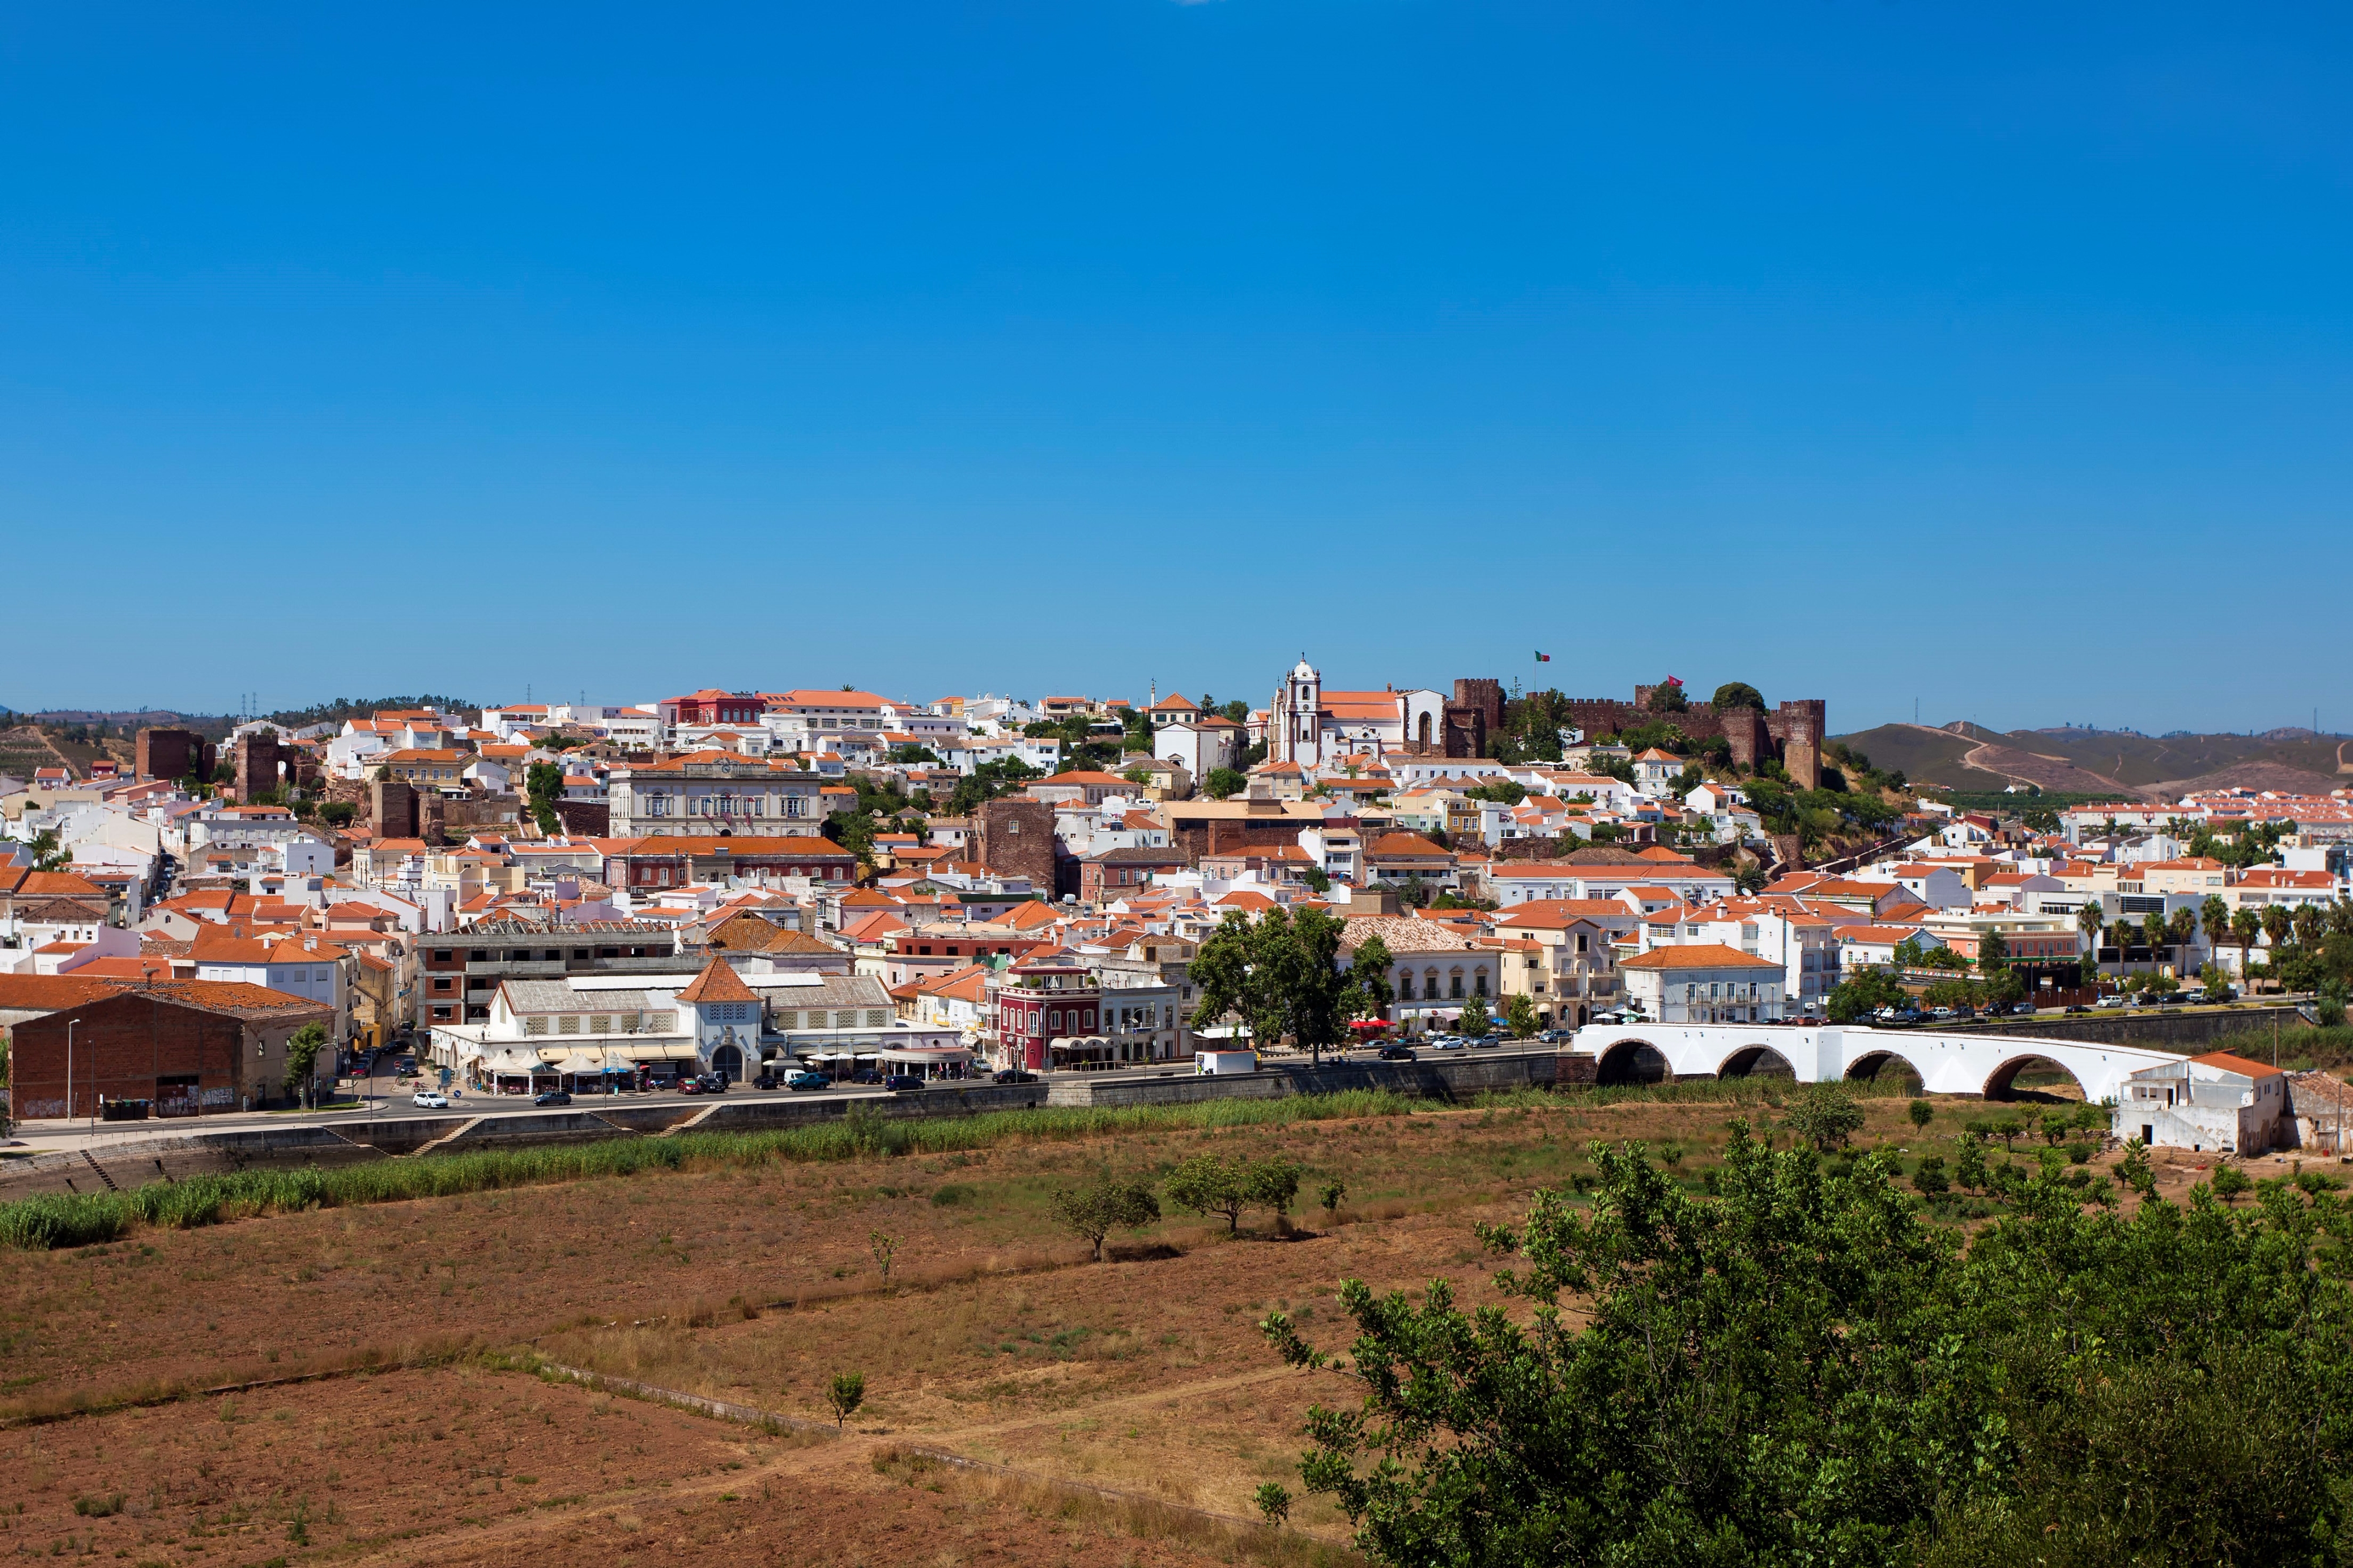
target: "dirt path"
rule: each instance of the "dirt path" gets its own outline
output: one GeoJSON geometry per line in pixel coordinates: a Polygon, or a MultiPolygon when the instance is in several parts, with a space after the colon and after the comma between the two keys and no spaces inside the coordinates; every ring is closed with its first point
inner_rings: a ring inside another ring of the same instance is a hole
{"type": "MultiPolygon", "coordinates": [[[[413,1564],[448,1556],[523,1559],[535,1550],[547,1551],[565,1531],[638,1510],[683,1513],[692,1507],[716,1503],[765,1483],[830,1485],[845,1490],[870,1489],[876,1484],[875,1458],[891,1448],[954,1450],[950,1445],[1068,1419],[1069,1412],[1054,1412],[929,1432],[853,1430],[839,1439],[786,1450],[757,1463],[704,1479],[605,1493],[568,1510],[538,1509],[509,1516],[430,1542],[409,1538],[342,1556],[344,1563],[413,1564]]],[[[1210,1394],[1298,1375],[1296,1369],[1282,1366],[1204,1380],[1087,1405],[1089,1415],[1210,1394]]],[[[1069,1486],[1111,1497],[1134,1495],[1050,1475],[990,1465],[984,1469],[1048,1485],[1069,1486]]]]}

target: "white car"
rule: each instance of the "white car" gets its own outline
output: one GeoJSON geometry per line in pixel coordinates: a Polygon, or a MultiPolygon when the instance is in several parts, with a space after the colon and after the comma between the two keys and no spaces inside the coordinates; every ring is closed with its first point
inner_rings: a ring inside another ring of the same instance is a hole
{"type": "Polygon", "coordinates": [[[445,1094],[430,1089],[419,1089],[412,1096],[412,1101],[415,1106],[427,1109],[448,1109],[450,1102],[445,1094]]]}

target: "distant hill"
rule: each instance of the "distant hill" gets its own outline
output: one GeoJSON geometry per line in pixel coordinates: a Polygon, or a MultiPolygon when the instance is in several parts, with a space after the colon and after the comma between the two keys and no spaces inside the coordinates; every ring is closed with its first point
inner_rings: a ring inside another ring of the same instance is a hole
{"type": "Polygon", "coordinates": [[[2155,738],[2133,732],[2067,729],[1995,731],[1964,721],[1940,727],[1895,723],[1836,738],[1882,769],[1900,768],[1910,781],[1970,791],[1999,790],[2013,783],[2031,783],[2048,792],[2172,798],[2193,790],[2240,787],[2318,794],[2353,783],[2353,742],[2304,730],[2273,731],[2260,735],[2176,733],[2155,738]]]}

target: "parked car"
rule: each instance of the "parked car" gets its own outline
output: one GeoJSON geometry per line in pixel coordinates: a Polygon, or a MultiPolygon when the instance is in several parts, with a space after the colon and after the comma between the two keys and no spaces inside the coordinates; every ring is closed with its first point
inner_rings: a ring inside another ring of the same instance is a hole
{"type": "Polygon", "coordinates": [[[1971,1005],[1962,1004],[1947,1010],[1940,1010],[1955,1021],[1973,1021],[1978,1016],[1976,1010],[1971,1005]]]}
{"type": "Polygon", "coordinates": [[[417,1107],[429,1109],[448,1109],[450,1102],[447,1096],[436,1090],[419,1089],[412,1097],[412,1103],[417,1107]]]}
{"type": "Polygon", "coordinates": [[[992,1078],[992,1082],[998,1085],[1015,1085],[1038,1082],[1040,1077],[1037,1073],[1020,1068],[1007,1068],[996,1072],[992,1078]]]}
{"type": "Polygon", "coordinates": [[[893,1092],[919,1090],[926,1088],[926,1080],[923,1076],[914,1074],[892,1074],[882,1080],[882,1086],[887,1089],[893,1092]]]}
{"type": "Polygon", "coordinates": [[[791,1090],[812,1090],[828,1089],[831,1085],[831,1079],[825,1074],[805,1069],[797,1069],[788,1073],[783,1080],[786,1088],[791,1090]]]}
{"type": "Polygon", "coordinates": [[[1440,1050],[1459,1050],[1466,1048],[1463,1038],[1459,1036],[1438,1036],[1430,1039],[1428,1043],[1431,1048],[1440,1050]]]}
{"type": "Polygon", "coordinates": [[[572,1097],[570,1093],[559,1089],[540,1093],[533,1098],[534,1106],[565,1106],[572,1103],[572,1097]]]}
{"type": "Polygon", "coordinates": [[[2070,1004],[2063,1010],[2065,1016],[2088,1015],[2092,1010],[2089,1006],[2080,1004],[2070,1004]]]}
{"type": "Polygon", "coordinates": [[[1416,1052],[1412,1047],[1400,1044],[1391,1043],[1383,1045],[1377,1053],[1379,1059],[1397,1061],[1410,1061],[1419,1059],[1416,1052]]]}
{"type": "Polygon", "coordinates": [[[2008,1010],[2012,1016],[2032,1016],[2038,1011],[2031,1002],[2021,1001],[2010,1005],[2008,1010]]]}
{"type": "Polygon", "coordinates": [[[880,1085],[882,1081],[882,1075],[876,1068],[858,1068],[850,1075],[849,1080],[851,1084],[871,1086],[880,1085]]]}
{"type": "Polygon", "coordinates": [[[1929,1010],[1926,1016],[1936,1019],[1949,1019],[1954,1016],[1954,1009],[1947,1005],[1939,1005],[1929,1010]]]}

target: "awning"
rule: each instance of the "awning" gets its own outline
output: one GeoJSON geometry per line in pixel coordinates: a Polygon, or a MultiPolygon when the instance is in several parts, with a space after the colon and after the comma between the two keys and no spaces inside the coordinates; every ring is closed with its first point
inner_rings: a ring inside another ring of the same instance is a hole
{"type": "Polygon", "coordinates": [[[885,1048],[880,1054],[881,1059],[896,1062],[944,1065],[970,1060],[972,1052],[963,1047],[935,1048],[885,1048]]]}

